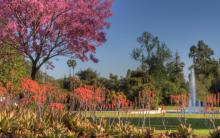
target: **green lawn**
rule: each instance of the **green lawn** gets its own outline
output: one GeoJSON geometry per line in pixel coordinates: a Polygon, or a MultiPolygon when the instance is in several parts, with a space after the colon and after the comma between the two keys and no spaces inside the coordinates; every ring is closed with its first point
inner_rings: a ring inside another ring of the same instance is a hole
{"type": "MultiPolygon", "coordinates": [[[[207,120],[207,115],[201,114],[186,114],[186,122],[190,124],[191,124],[192,128],[193,128],[196,135],[205,136],[209,135],[209,131],[213,128],[209,120],[208,118],[207,120]]],[[[97,112],[96,115],[98,117],[102,117],[110,120],[110,122],[115,121],[115,122],[118,121],[118,117],[119,115],[121,119],[121,120],[125,122],[129,122],[134,125],[140,127],[141,127],[143,123],[143,119],[144,115],[139,114],[135,114],[121,113],[118,115],[118,113],[116,112],[97,112]]],[[[149,121],[148,118],[150,118],[150,123],[152,127],[156,128],[156,129],[158,133],[164,131],[165,131],[165,127],[163,126],[162,119],[160,114],[155,114],[157,115],[146,115],[146,126],[150,126],[148,125],[149,121]]],[[[180,124],[181,121],[184,121],[184,118],[177,117],[180,115],[178,114],[166,114],[164,120],[165,118],[166,126],[166,130],[175,130],[177,125],[180,124]]],[[[216,120],[215,121],[216,126],[220,125],[220,115],[215,115],[216,120]]],[[[91,113],[87,113],[87,117],[89,114],[91,113]]]]}

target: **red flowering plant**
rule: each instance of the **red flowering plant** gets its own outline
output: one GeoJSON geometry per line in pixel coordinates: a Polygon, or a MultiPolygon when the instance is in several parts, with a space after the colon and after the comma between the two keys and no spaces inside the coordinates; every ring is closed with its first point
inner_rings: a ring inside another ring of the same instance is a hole
{"type": "Polygon", "coordinates": [[[204,114],[207,119],[208,117],[209,122],[213,127],[213,129],[217,129],[216,128],[215,122],[218,114],[218,110],[217,109],[219,108],[215,108],[219,105],[220,97],[220,93],[216,93],[218,94],[210,94],[206,96],[205,97],[204,114]]]}
{"type": "Polygon", "coordinates": [[[49,108],[50,106],[50,109],[57,111],[63,111],[65,108],[64,104],[60,103],[52,103],[54,102],[50,103],[49,108]]]}
{"type": "Polygon", "coordinates": [[[96,88],[92,86],[82,86],[84,87],[80,87],[76,89],[75,89],[73,94],[78,104],[78,109],[81,110],[85,110],[87,115],[87,110],[92,111],[90,115],[92,118],[94,123],[96,119],[96,111],[97,109],[100,110],[105,99],[104,92],[105,92],[104,89],[100,88],[96,88]]]}
{"type": "Polygon", "coordinates": [[[144,110],[146,110],[146,107],[148,111],[149,110],[156,108],[158,100],[157,98],[158,98],[155,88],[150,84],[144,84],[141,89],[139,93],[139,106],[144,110]]]}
{"type": "Polygon", "coordinates": [[[170,97],[170,101],[172,105],[176,106],[176,109],[178,113],[178,120],[182,123],[186,124],[186,111],[189,106],[188,107],[188,102],[189,96],[186,94],[180,94],[178,95],[171,95],[170,97]],[[182,120],[183,118],[184,122],[182,120]]]}
{"type": "Polygon", "coordinates": [[[129,105],[129,100],[126,99],[126,96],[119,92],[118,94],[117,92],[117,94],[113,96],[112,102],[112,106],[115,108],[120,109],[127,108],[129,105]]]}
{"type": "Polygon", "coordinates": [[[1,85],[0,86],[0,102],[1,104],[5,102],[6,98],[5,95],[6,97],[7,92],[6,88],[1,85]]]}
{"type": "Polygon", "coordinates": [[[18,88],[13,85],[13,83],[6,81],[4,83],[5,88],[6,88],[8,93],[11,93],[16,94],[18,90],[18,88]]]}
{"type": "Polygon", "coordinates": [[[186,94],[180,94],[178,95],[171,95],[170,98],[171,104],[176,106],[177,107],[177,111],[180,112],[187,109],[188,107],[188,100],[189,96],[186,94]]]}
{"type": "Polygon", "coordinates": [[[93,99],[94,110],[96,108],[98,108],[98,110],[102,110],[102,106],[105,100],[105,89],[101,88],[94,88],[93,99]]]}
{"type": "Polygon", "coordinates": [[[35,81],[32,80],[28,78],[22,78],[21,81],[21,88],[23,91],[23,95],[21,99],[19,101],[19,107],[24,107],[22,108],[29,106],[29,107],[31,106],[36,107],[37,111],[38,111],[39,115],[43,115],[44,112],[42,111],[53,111],[51,112],[63,111],[65,108],[64,104],[66,99],[66,94],[62,93],[59,88],[55,87],[48,83],[46,84],[39,84],[35,81]],[[34,105],[36,106],[33,106],[34,105]]]}
{"type": "Polygon", "coordinates": [[[68,93],[63,93],[61,89],[57,86],[53,84],[53,86],[51,83],[47,83],[43,85],[47,88],[47,89],[45,93],[45,94],[47,98],[46,105],[46,109],[50,114],[51,115],[56,118],[58,114],[59,114],[65,110],[67,108],[65,108],[67,104],[67,97],[68,93]]]}
{"type": "Polygon", "coordinates": [[[79,105],[79,108],[82,109],[86,109],[90,108],[92,100],[92,93],[93,93],[91,89],[87,87],[80,87],[74,90],[74,96],[77,101],[79,105]]]}
{"type": "Polygon", "coordinates": [[[104,92],[105,94],[104,89],[100,88],[95,88],[91,86],[85,86],[77,88],[76,88],[73,93],[74,97],[78,103],[79,104],[79,108],[82,109],[90,110],[91,109],[95,110],[100,107],[101,107],[101,105],[105,99],[104,92]]]}
{"type": "Polygon", "coordinates": [[[206,96],[205,97],[205,101],[204,112],[211,113],[213,113],[217,111],[215,107],[219,104],[219,94],[210,94],[206,96]]]}
{"type": "Polygon", "coordinates": [[[49,83],[47,83],[43,85],[47,88],[47,89],[46,93],[48,101],[50,102],[61,103],[66,103],[67,101],[67,97],[68,93],[63,93],[61,89],[57,86],[53,84],[49,83]]]}
{"type": "Polygon", "coordinates": [[[17,92],[19,91],[18,87],[15,87],[12,83],[5,81],[2,82],[4,83],[0,84],[0,102],[1,106],[3,106],[6,110],[6,107],[9,111],[10,110],[16,106],[17,106],[16,98],[17,96],[17,92]]]}
{"type": "Polygon", "coordinates": [[[47,88],[43,84],[39,84],[35,81],[32,80],[28,78],[22,78],[21,81],[21,88],[23,91],[23,95],[19,101],[19,102],[20,107],[25,107],[31,105],[36,104],[37,110],[40,114],[41,114],[44,103],[45,104],[47,96],[46,95],[47,88]]]}
{"type": "Polygon", "coordinates": [[[116,109],[118,111],[117,114],[118,118],[118,122],[121,123],[121,119],[120,115],[121,109],[124,110],[122,109],[127,109],[127,108],[129,105],[129,100],[127,100],[125,95],[122,94],[124,93],[117,92],[119,93],[115,93],[117,94],[113,96],[112,100],[112,104],[110,105],[112,105],[112,109],[116,109]]]}
{"type": "Polygon", "coordinates": [[[7,92],[6,88],[1,85],[0,86],[0,97],[4,96],[7,92]]]}
{"type": "Polygon", "coordinates": [[[144,85],[142,89],[139,93],[139,103],[142,109],[144,117],[143,118],[142,128],[143,127],[145,126],[146,119],[146,115],[148,115],[148,123],[149,127],[151,127],[150,112],[150,110],[154,108],[155,107],[153,107],[156,101],[155,99],[156,97],[156,92],[154,92],[150,85],[144,85]]]}

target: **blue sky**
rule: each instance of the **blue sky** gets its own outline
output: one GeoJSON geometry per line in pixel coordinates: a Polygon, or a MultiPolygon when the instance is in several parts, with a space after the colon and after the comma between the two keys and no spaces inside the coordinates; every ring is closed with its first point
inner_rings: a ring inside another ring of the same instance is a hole
{"type": "MultiPolygon", "coordinates": [[[[132,49],[139,46],[136,40],[138,36],[139,36],[145,31],[152,33],[153,35],[158,36],[161,41],[166,43],[173,52],[178,51],[182,59],[185,63],[185,76],[187,76],[188,68],[192,61],[188,58],[189,48],[200,40],[204,40],[215,52],[216,58],[219,58],[220,48],[220,0],[114,0],[112,11],[113,11],[113,15],[110,20],[112,27],[106,31],[107,35],[107,42],[97,49],[96,57],[100,59],[99,63],[85,62],[83,63],[78,60],[78,64],[76,68],[76,72],[90,67],[98,72],[102,76],[108,76],[109,73],[113,73],[123,77],[129,69],[135,69],[139,64],[130,57],[132,49]]],[[[66,64],[66,59],[57,57],[58,61],[54,60],[55,69],[54,69],[48,73],[56,78],[62,78],[64,74],[69,75],[69,70],[66,64]]]]}

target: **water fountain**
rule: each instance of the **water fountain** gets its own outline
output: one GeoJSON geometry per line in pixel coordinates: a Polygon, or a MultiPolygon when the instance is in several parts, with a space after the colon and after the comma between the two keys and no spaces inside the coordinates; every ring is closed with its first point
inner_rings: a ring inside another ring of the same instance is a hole
{"type": "MultiPolygon", "coordinates": [[[[190,69],[189,80],[189,90],[190,94],[189,101],[189,108],[187,109],[185,108],[187,107],[184,107],[185,111],[184,112],[188,114],[198,114],[202,113],[202,108],[200,99],[197,100],[196,95],[196,84],[195,71],[193,67],[190,69]]],[[[161,113],[161,109],[157,109],[159,110],[146,111],[142,111],[136,112],[138,111],[131,112],[131,114],[159,114],[161,113]]],[[[175,110],[170,110],[165,112],[169,113],[176,113],[179,111],[175,110]]]]}
{"type": "Polygon", "coordinates": [[[195,72],[193,67],[192,67],[190,72],[189,79],[189,89],[190,93],[189,106],[189,111],[191,112],[195,112],[196,104],[196,91],[195,76],[195,72]]]}
{"type": "Polygon", "coordinates": [[[196,84],[195,75],[195,71],[193,67],[192,67],[190,71],[189,80],[189,88],[190,94],[189,103],[189,107],[188,112],[191,113],[200,113],[201,111],[201,104],[200,100],[198,100],[198,104],[197,106],[196,91],[196,84]]]}

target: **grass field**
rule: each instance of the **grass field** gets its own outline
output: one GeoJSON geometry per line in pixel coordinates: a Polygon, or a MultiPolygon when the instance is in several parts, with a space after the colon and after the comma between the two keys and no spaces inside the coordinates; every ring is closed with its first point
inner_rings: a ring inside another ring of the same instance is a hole
{"type": "MultiPolygon", "coordinates": [[[[177,117],[181,115],[177,114],[166,114],[164,117],[164,119],[166,123],[166,128],[164,127],[162,119],[162,115],[158,114],[154,114],[156,115],[146,115],[146,126],[149,126],[149,119],[147,118],[150,118],[150,123],[152,127],[156,128],[156,129],[158,133],[163,132],[167,130],[172,130],[174,131],[179,124],[185,120],[183,119],[185,118],[177,117]]],[[[202,114],[186,114],[185,116],[187,124],[191,124],[191,125],[194,130],[195,134],[201,136],[205,136],[209,135],[210,131],[213,128],[212,124],[208,118],[208,115],[202,114]]],[[[126,122],[128,122],[136,126],[141,127],[143,123],[144,114],[132,114],[124,113],[122,112],[118,114],[117,112],[97,112],[96,115],[98,117],[102,117],[107,119],[111,122],[116,121],[118,121],[118,117],[120,117],[121,121],[126,122]]],[[[216,126],[220,126],[220,115],[215,115],[215,122],[216,126]]],[[[89,113],[86,115],[88,116],[91,114],[89,113]]]]}

